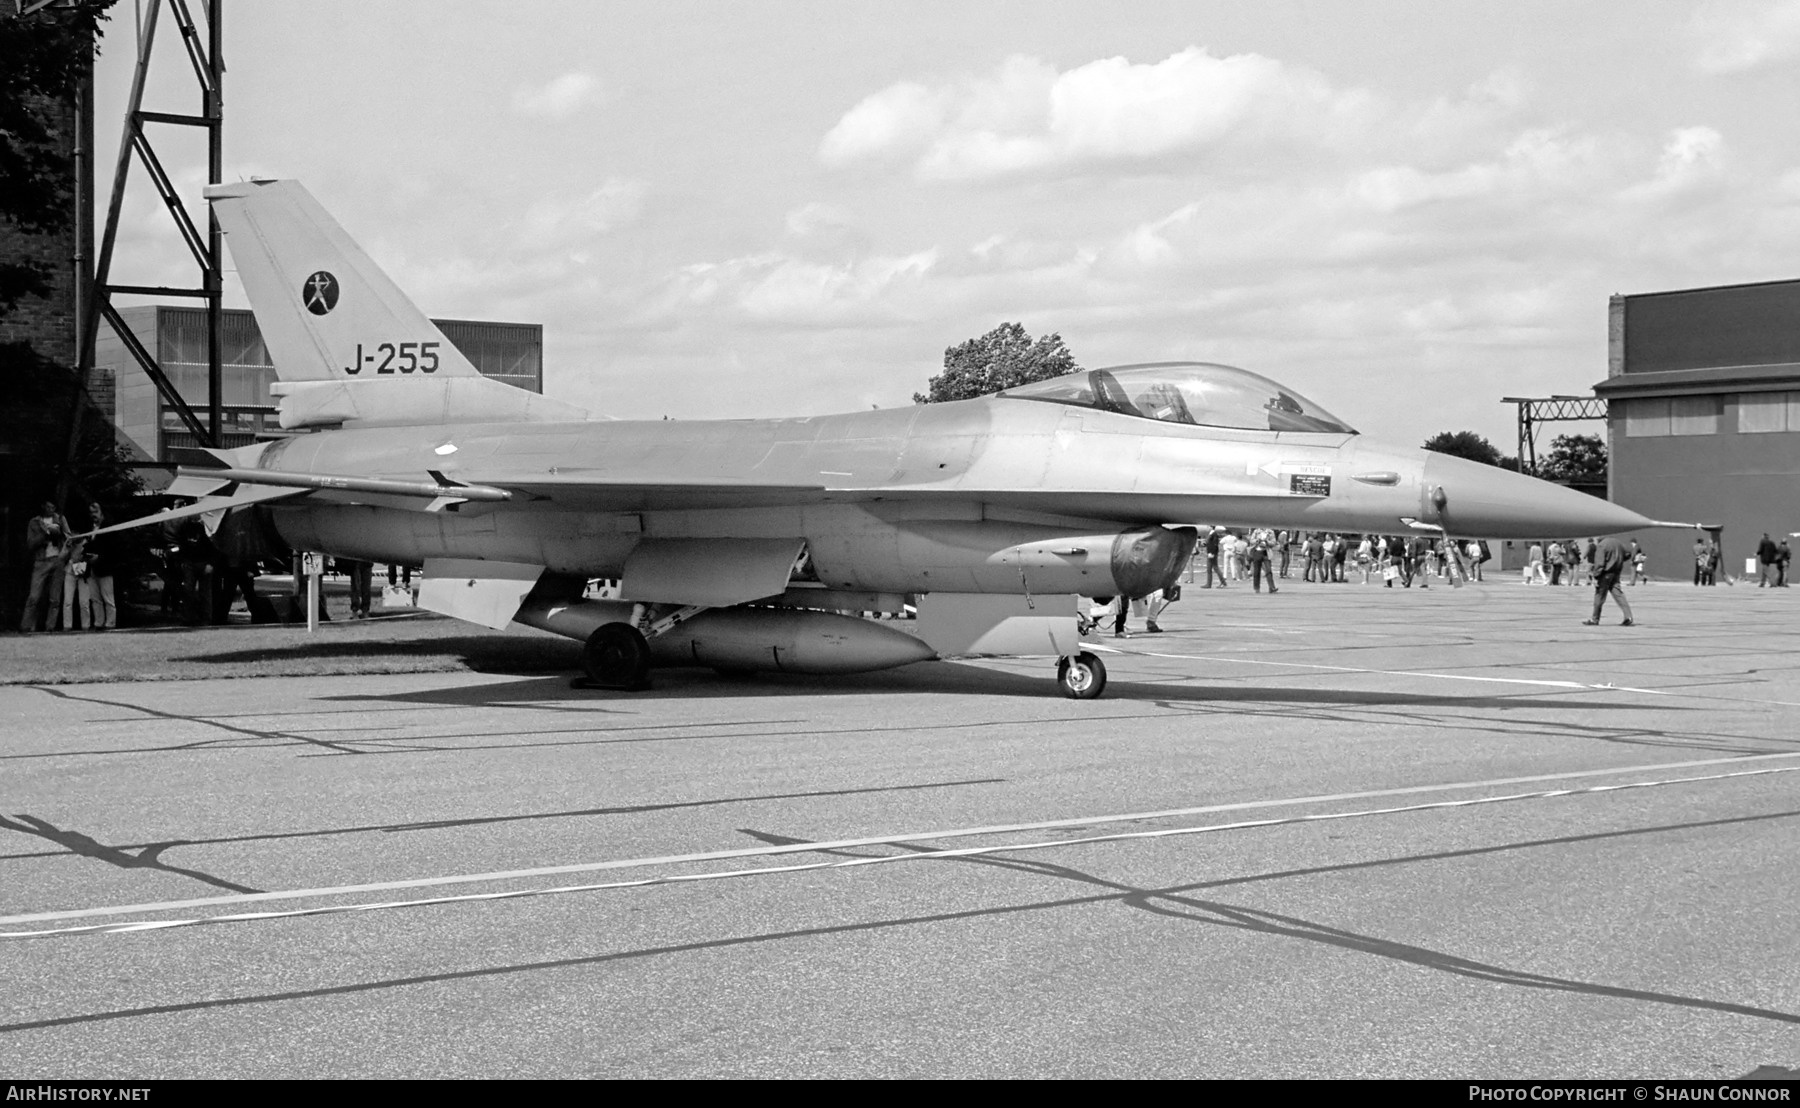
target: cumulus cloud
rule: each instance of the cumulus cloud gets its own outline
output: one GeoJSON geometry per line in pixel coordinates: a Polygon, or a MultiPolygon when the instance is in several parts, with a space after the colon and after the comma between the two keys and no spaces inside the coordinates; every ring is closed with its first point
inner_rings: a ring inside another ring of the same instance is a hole
{"type": "Polygon", "coordinates": [[[515,245],[526,249],[564,247],[577,248],[634,220],[641,210],[647,187],[643,181],[610,177],[593,189],[584,192],[547,194],[536,197],[521,216],[513,233],[515,245]]]}
{"type": "Polygon", "coordinates": [[[1709,126],[1691,126],[1674,130],[1666,137],[1657,160],[1654,173],[1647,179],[1632,183],[1619,191],[1620,199],[1636,202],[1654,202],[1679,197],[1685,202],[1691,202],[1696,192],[1721,186],[1726,178],[1726,147],[1722,134],[1709,126]]]}
{"type": "Polygon", "coordinates": [[[826,165],[836,167],[864,159],[878,159],[905,153],[926,142],[942,123],[951,98],[943,91],[934,91],[916,83],[902,82],[867,97],[847,112],[822,140],[819,157],[826,165]]]}
{"type": "Polygon", "coordinates": [[[559,76],[543,85],[516,89],[513,94],[512,105],[514,111],[525,116],[550,119],[566,118],[582,108],[599,100],[601,89],[598,79],[585,72],[571,72],[559,76]]]}
{"type": "Polygon", "coordinates": [[[1362,171],[1350,179],[1349,190],[1376,211],[1392,212],[1415,205],[1441,201],[1505,197],[1513,200],[1574,185],[1597,168],[1593,140],[1556,129],[1534,129],[1517,136],[1498,156],[1440,172],[1426,171],[1411,165],[1385,165],[1362,171]]]}
{"type": "Polygon", "coordinates": [[[1690,20],[1689,30],[1696,47],[1695,66],[1703,72],[1721,74],[1741,72],[1800,54],[1800,0],[1724,0],[1704,5],[1690,20]]]}
{"type": "Polygon", "coordinates": [[[744,321],[809,326],[878,321],[901,315],[905,290],[916,286],[930,273],[937,260],[937,250],[927,250],[905,255],[878,255],[847,264],[818,263],[777,251],[686,266],[671,276],[664,289],[662,311],[679,313],[698,308],[717,310],[744,321]]]}
{"type": "Polygon", "coordinates": [[[1800,168],[1760,173],[1748,145],[1737,155],[1705,118],[1659,133],[1571,122],[1579,113],[1545,111],[1528,76],[1504,69],[1461,89],[1409,100],[1378,97],[1275,58],[1186,49],[1149,64],[1111,57],[1063,68],[1020,56],[975,76],[902,81],[854,103],[821,140],[815,155],[827,168],[855,170],[760,209],[755,239],[678,236],[642,217],[644,187],[625,180],[533,197],[508,223],[492,221],[493,197],[472,195],[456,208],[466,264],[419,259],[437,310],[542,319],[572,344],[547,361],[619,382],[596,406],[622,413],[619,397],[640,395],[643,365],[680,365],[708,383],[684,414],[718,416],[838,410],[904,400],[935,371],[944,346],[1010,319],[1065,334],[1084,365],[1187,358],[1235,362],[1293,384],[1372,433],[1403,438],[1464,426],[1495,436],[1501,394],[1575,390],[1603,375],[1606,293],[1779,276],[1800,244],[1800,168]],[[916,217],[885,218],[917,191],[893,174],[981,184],[932,214],[927,238],[916,217]]]}
{"type": "Polygon", "coordinates": [[[920,178],[942,180],[987,178],[1087,164],[1139,160],[1210,147],[1236,135],[1270,138],[1327,135],[1337,124],[1357,116],[1371,101],[1363,92],[1337,90],[1319,73],[1255,54],[1220,57],[1191,46],[1156,63],[1134,63],[1122,57],[1104,58],[1061,72],[1046,62],[1023,56],[1010,57],[990,75],[931,87],[911,81],[896,84],[869,96],[849,110],[822,140],[819,153],[826,166],[838,167],[865,160],[911,160],[920,178]]]}

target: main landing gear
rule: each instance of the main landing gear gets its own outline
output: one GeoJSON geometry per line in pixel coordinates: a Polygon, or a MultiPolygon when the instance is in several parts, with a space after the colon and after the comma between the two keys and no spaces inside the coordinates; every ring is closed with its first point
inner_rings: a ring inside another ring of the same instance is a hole
{"type": "Polygon", "coordinates": [[[1057,684],[1063,696],[1074,699],[1096,699],[1104,692],[1107,681],[1106,671],[1101,659],[1089,652],[1082,651],[1072,656],[1064,656],[1059,661],[1057,669],[1057,684]]]}
{"type": "Polygon", "coordinates": [[[650,652],[646,637],[635,628],[623,622],[603,624],[591,634],[584,645],[582,663],[586,678],[585,687],[635,691],[649,688],[650,652]]]}

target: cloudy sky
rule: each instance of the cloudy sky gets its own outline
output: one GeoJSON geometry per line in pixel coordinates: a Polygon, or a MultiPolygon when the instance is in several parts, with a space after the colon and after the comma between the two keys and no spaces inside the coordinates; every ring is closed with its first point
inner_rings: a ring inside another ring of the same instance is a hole
{"type": "MultiPolygon", "coordinates": [[[[1800,277],[1800,1],[1299,0],[1055,3],[821,0],[361,3],[227,5],[226,177],[297,176],[431,315],[543,323],[547,392],[612,416],[702,418],[818,413],[905,404],[940,367],[944,348],[1009,320],[1062,335],[1083,366],[1184,359],[1229,362],[1287,382],[1368,433],[1413,443],[1441,430],[1476,429],[1510,451],[1513,413],[1501,396],[1584,392],[1605,374],[1608,294],[1800,277]]],[[[113,276],[124,283],[183,281],[185,254],[138,174],[113,276]]],[[[130,74],[132,7],[121,2],[104,47],[97,94],[100,161],[110,164],[130,74]]],[[[167,17],[147,108],[193,111],[193,80],[167,17]]],[[[157,142],[197,209],[204,148],[177,133],[157,142]]]]}

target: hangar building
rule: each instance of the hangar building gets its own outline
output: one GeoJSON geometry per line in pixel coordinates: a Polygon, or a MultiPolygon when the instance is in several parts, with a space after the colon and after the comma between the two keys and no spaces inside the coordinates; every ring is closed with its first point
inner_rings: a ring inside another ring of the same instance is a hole
{"type": "MultiPolygon", "coordinates": [[[[89,390],[119,430],[121,442],[146,459],[163,462],[193,460],[194,439],[111,328],[101,328],[89,390]]],[[[244,308],[223,311],[223,378],[221,447],[238,447],[281,432],[269,388],[276,375],[252,313],[244,308]]],[[[122,309],[120,314],[137,339],[151,352],[182,396],[203,413],[207,394],[207,314],[204,307],[152,305],[122,309]]],[[[482,374],[532,392],[542,393],[543,325],[455,320],[433,321],[482,374]]]]}
{"type": "MultiPolygon", "coordinates": [[[[1594,391],[1609,402],[1609,499],[1654,519],[1688,521],[1720,528],[1725,571],[1740,575],[1765,531],[1777,537],[1800,530],[1800,279],[1611,297],[1608,376],[1594,391]]],[[[1650,556],[1649,572],[1657,579],[1691,580],[1695,532],[1660,530],[1637,536],[1650,556]]]]}

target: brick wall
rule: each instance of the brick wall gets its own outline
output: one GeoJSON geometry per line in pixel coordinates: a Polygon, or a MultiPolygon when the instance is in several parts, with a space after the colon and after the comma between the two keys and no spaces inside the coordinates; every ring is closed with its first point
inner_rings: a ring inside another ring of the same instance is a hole
{"type": "MultiPolygon", "coordinates": [[[[26,296],[17,304],[12,312],[0,316],[0,342],[27,340],[40,353],[70,367],[77,362],[76,294],[74,272],[76,237],[72,204],[70,228],[59,234],[27,234],[0,220],[0,255],[12,260],[33,260],[49,267],[51,288],[49,297],[26,296]]],[[[73,103],[57,104],[52,114],[63,143],[62,153],[73,158],[77,119],[73,103]]]]}

